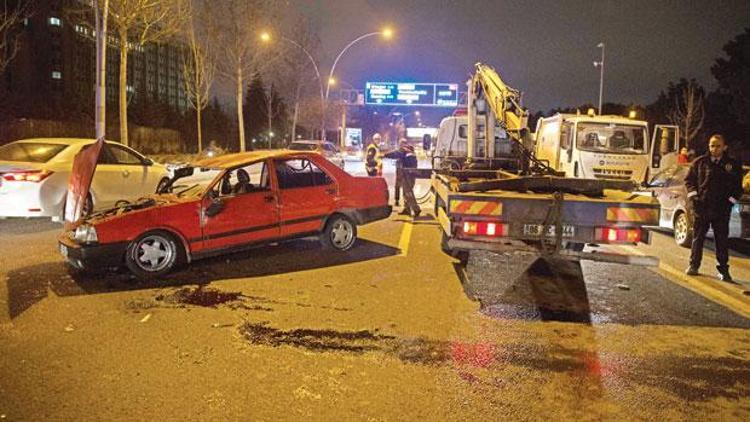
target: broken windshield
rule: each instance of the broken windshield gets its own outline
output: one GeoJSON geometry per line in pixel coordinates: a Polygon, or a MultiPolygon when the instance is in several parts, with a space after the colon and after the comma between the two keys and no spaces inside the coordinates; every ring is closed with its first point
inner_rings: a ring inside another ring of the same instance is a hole
{"type": "Polygon", "coordinates": [[[222,169],[204,168],[195,168],[191,173],[181,176],[179,172],[171,185],[169,192],[177,194],[179,196],[192,196],[199,195],[206,190],[211,183],[222,171],[222,169]]]}

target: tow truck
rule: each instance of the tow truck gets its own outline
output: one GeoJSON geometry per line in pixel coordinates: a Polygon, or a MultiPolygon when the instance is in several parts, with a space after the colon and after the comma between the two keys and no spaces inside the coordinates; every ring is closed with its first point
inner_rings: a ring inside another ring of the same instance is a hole
{"type": "Polygon", "coordinates": [[[530,145],[527,124],[528,112],[521,106],[521,92],[507,85],[492,67],[478,62],[468,85],[468,140],[466,161],[460,168],[433,165],[431,172],[431,189],[435,196],[435,214],[442,232],[442,249],[459,259],[469,268],[492,268],[494,272],[501,270],[504,279],[514,279],[540,258],[559,258],[576,261],[583,260],[652,266],[658,265],[658,259],[650,256],[628,255],[584,249],[585,245],[649,243],[650,235],[642,226],[659,224],[659,203],[653,197],[633,194],[638,186],[631,180],[592,179],[570,178],[550,167],[549,163],[536,157],[530,145]],[[497,137],[508,137],[513,141],[519,164],[508,168],[509,159],[496,160],[494,149],[497,137]],[[477,138],[485,143],[476,147],[477,138]],[[483,122],[482,127],[477,129],[477,122],[483,122]]]}

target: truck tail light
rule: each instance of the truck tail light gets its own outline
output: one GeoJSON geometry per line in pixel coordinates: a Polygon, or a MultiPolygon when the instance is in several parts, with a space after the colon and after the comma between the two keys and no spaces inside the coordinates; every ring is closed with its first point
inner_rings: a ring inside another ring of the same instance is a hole
{"type": "Polygon", "coordinates": [[[19,171],[4,173],[2,176],[4,180],[9,181],[20,181],[33,182],[37,183],[42,181],[54,173],[52,171],[44,170],[30,170],[28,171],[19,171]]]}
{"type": "Polygon", "coordinates": [[[508,224],[497,222],[473,221],[465,221],[462,225],[462,232],[464,235],[475,236],[481,236],[498,237],[507,236],[508,232],[508,224]]]}
{"type": "Polygon", "coordinates": [[[596,239],[601,242],[606,243],[636,243],[641,241],[642,236],[641,229],[635,228],[602,227],[596,229],[596,239]]]}

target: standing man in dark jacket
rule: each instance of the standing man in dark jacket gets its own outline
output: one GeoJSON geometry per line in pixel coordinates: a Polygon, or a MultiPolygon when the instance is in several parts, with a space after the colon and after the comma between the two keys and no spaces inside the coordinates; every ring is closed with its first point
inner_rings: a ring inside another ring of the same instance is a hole
{"type": "Polygon", "coordinates": [[[713,228],[716,250],[717,269],[719,279],[725,281],[732,281],[729,271],[728,260],[728,240],[729,222],[732,206],[738,202],[742,194],[742,167],[739,162],[727,156],[726,152],[727,146],[723,135],[715,134],[709,140],[709,152],[693,161],[685,180],[688,193],[688,203],[692,206],[694,218],[693,229],[693,237],[690,260],[690,265],[686,271],[687,275],[698,275],[703,253],[703,246],[706,234],[709,228],[713,228]]]}
{"type": "MultiPolygon", "coordinates": [[[[399,214],[406,215],[410,214],[415,218],[421,214],[421,209],[417,203],[416,199],[413,192],[414,182],[415,184],[414,176],[405,171],[399,171],[397,175],[404,194],[404,201],[405,205],[404,210],[399,214]]],[[[397,168],[400,164],[400,169],[413,169],[417,168],[418,162],[413,147],[404,140],[400,142],[400,148],[385,155],[384,158],[397,159],[397,168]]]]}

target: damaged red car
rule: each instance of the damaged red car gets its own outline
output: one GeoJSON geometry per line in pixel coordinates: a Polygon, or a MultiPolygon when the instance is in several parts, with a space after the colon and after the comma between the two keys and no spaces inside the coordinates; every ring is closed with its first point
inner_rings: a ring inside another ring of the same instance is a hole
{"type": "Polygon", "coordinates": [[[138,278],[147,279],[162,276],[177,266],[201,258],[231,252],[265,243],[300,237],[318,236],[323,246],[336,251],[346,251],[354,245],[357,237],[357,226],[385,218],[391,214],[385,179],[352,176],[316,153],[279,150],[241,153],[206,159],[175,171],[175,175],[159,194],[153,195],[81,218],[59,236],[59,248],[69,265],[81,270],[115,267],[125,264],[138,278]]]}

